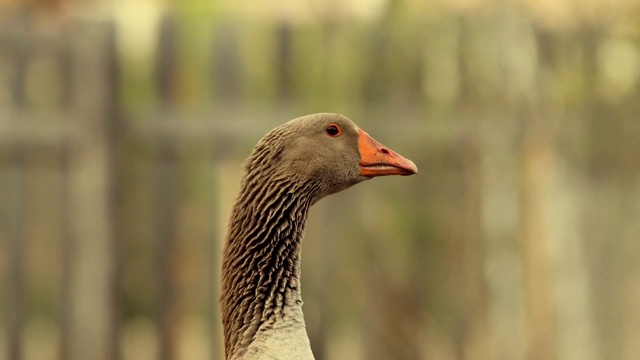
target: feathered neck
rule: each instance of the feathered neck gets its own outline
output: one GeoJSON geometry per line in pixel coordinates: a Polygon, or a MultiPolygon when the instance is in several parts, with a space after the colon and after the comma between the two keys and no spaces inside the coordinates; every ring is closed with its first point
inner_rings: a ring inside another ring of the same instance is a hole
{"type": "Polygon", "coordinates": [[[234,205],[223,252],[221,304],[225,343],[225,352],[228,359],[234,358],[246,351],[258,332],[275,323],[301,323],[304,328],[301,309],[300,280],[300,259],[301,241],[309,208],[316,199],[317,192],[311,183],[297,180],[295,175],[279,173],[277,167],[270,166],[274,157],[264,156],[259,145],[245,164],[246,175],[242,182],[240,192],[234,205]]]}

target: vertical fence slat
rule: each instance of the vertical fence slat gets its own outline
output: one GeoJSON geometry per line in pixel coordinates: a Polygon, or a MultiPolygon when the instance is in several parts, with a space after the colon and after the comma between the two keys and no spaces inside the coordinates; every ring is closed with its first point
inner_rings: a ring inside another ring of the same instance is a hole
{"type": "MultiPolygon", "coordinates": [[[[6,203],[4,218],[7,219],[9,241],[8,262],[8,284],[7,315],[8,336],[7,353],[8,359],[19,360],[23,359],[23,331],[26,319],[24,274],[25,264],[24,217],[25,187],[25,176],[24,145],[15,143],[10,145],[9,151],[7,155],[8,164],[7,185],[10,190],[6,192],[8,199],[6,203]]],[[[27,62],[27,56],[29,43],[26,30],[26,22],[24,16],[20,16],[15,19],[15,37],[10,43],[13,53],[13,80],[10,85],[13,103],[17,110],[22,110],[26,105],[25,101],[24,84],[27,62]]]]}
{"type": "Polygon", "coordinates": [[[25,323],[25,299],[24,268],[25,261],[24,222],[24,201],[25,197],[24,178],[24,165],[17,154],[12,160],[7,178],[10,191],[7,191],[8,201],[6,201],[3,218],[7,220],[8,230],[8,290],[6,314],[8,330],[7,359],[21,360],[23,352],[23,331],[25,323]]]}
{"type": "Polygon", "coordinates": [[[72,103],[76,125],[86,131],[79,143],[75,142],[70,161],[69,191],[71,240],[74,251],[70,260],[70,280],[68,299],[71,303],[69,317],[69,331],[63,335],[63,342],[67,342],[70,360],[82,360],[86,359],[105,360],[117,358],[118,351],[114,292],[116,281],[114,228],[113,176],[112,161],[116,147],[110,134],[115,118],[113,85],[110,81],[113,58],[112,54],[113,28],[109,23],[86,22],[77,24],[73,36],[71,50],[74,63],[72,77],[74,82],[72,103]]]}
{"type": "Polygon", "coordinates": [[[176,324],[176,281],[175,274],[176,256],[175,251],[176,243],[176,209],[178,205],[178,178],[175,164],[171,158],[171,149],[167,149],[168,144],[161,144],[160,157],[156,165],[157,188],[155,201],[157,205],[156,211],[157,264],[156,280],[159,286],[158,297],[158,320],[160,335],[160,360],[172,360],[176,358],[176,338],[175,334],[176,324]]]}
{"type": "MultiPolygon", "coordinates": [[[[154,203],[155,203],[155,234],[156,258],[155,281],[157,285],[157,309],[156,318],[159,334],[159,360],[172,360],[176,358],[177,348],[176,327],[177,323],[176,294],[176,274],[177,256],[176,252],[177,222],[179,198],[179,182],[177,161],[174,144],[170,135],[162,133],[156,140],[156,155],[154,159],[155,183],[154,203]]],[[[165,17],[159,29],[161,33],[158,51],[162,56],[157,59],[158,95],[160,106],[170,111],[174,110],[174,106],[176,102],[175,83],[176,75],[176,36],[177,28],[174,22],[165,17]]]]}
{"type": "Polygon", "coordinates": [[[72,260],[74,257],[74,244],[72,240],[71,227],[72,216],[70,206],[70,199],[69,195],[71,191],[70,186],[70,149],[71,145],[68,140],[63,144],[61,165],[62,177],[62,184],[61,195],[62,199],[61,232],[61,254],[62,264],[60,286],[60,320],[59,329],[61,338],[58,351],[60,359],[70,359],[71,333],[71,317],[73,306],[73,299],[71,296],[72,260]]]}

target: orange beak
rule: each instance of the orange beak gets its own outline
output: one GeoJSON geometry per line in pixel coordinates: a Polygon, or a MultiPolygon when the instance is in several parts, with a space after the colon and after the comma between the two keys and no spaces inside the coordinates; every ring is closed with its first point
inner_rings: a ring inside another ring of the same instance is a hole
{"type": "Polygon", "coordinates": [[[418,172],[416,165],[412,161],[405,158],[399,154],[389,149],[368,135],[365,131],[358,129],[359,135],[359,139],[358,144],[360,156],[360,166],[361,170],[360,175],[369,177],[391,175],[400,175],[405,176],[415,174],[418,172]]]}

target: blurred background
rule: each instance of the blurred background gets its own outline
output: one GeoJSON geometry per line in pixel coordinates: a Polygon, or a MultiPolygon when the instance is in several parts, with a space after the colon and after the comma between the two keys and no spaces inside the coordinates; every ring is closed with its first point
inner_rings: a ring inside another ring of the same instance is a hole
{"type": "Polygon", "coordinates": [[[218,306],[220,251],[231,206],[241,175],[241,163],[264,132],[290,119],[313,112],[343,112],[382,143],[415,161],[421,171],[416,177],[376,179],[322,201],[312,208],[303,248],[304,311],[316,359],[493,359],[632,360],[640,355],[640,0],[466,0],[444,1],[394,0],[289,1],[159,0],[1,0],[0,13],[0,358],[11,360],[124,360],[223,359],[218,306]]]}

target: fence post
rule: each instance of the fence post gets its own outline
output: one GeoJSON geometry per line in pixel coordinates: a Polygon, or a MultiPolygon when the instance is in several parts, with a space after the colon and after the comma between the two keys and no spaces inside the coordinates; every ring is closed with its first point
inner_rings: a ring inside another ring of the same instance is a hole
{"type": "MultiPolygon", "coordinates": [[[[176,304],[176,267],[178,259],[176,253],[177,221],[179,201],[180,179],[179,174],[179,158],[176,147],[170,135],[163,133],[154,141],[155,155],[153,160],[155,179],[153,200],[155,204],[154,227],[157,231],[154,235],[154,243],[156,254],[155,280],[158,288],[156,304],[156,318],[159,336],[159,360],[176,360],[177,348],[177,324],[178,316],[176,304]]],[[[158,52],[160,56],[157,64],[158,96],[160,107],[167,111],[174,111],[175,99],[176,60],[174,55],[176,48],[176,27],[170,18],[165,18],[161,25],[158,52]]]]}
{"type": "MultiPolygon", "coordinates": [[[[24,204],[26,198],[24,144],[14,143],[9,146],[9,151],[0,160],[6,161],[3,185],[7,187],[7,198],[2,208],[4,213],[0,218],[6,219],[7,233],[9,239],[7,243],[7,277],[8,291],[5,315],[7,319],[7,350],[6,355],[8,359],[19,360],[23,359],[23,331],[26,317],[25,296],[25,252],[26,248],[24,232],[25,220],[25,213],[24,204]]],[[[24,86],[29,44],[27,24],[26,20],[22,15],[14,19],[16,32],[9,45],[13,52],[13,62],[10,66],[13,73],[11,84],[12,101],[17,111],[23,110],[25,106],[24,86]]]]}
{"type": "Polygon", "coordinates": [[[69,293],[64,297],[73,304],[68,307],[68,329],[62,336],[63,348],[68,352],[68,360],[105,360],[118,358],[116,298],[117,280],[115,226],[114,158],[116,150],[116,138],[114,132],[117,118],[115,90],[114,65],[113,26],[109,23],[87,22],[75,23],[70,48],[70,56],[73,63],[71,72],[72,90],[71,104],[78,127],[84,130],[82,137],[72,144],[69,156],[69,178],[68,187],[70,241],[74,250],[69,259],[69,293]]]}

